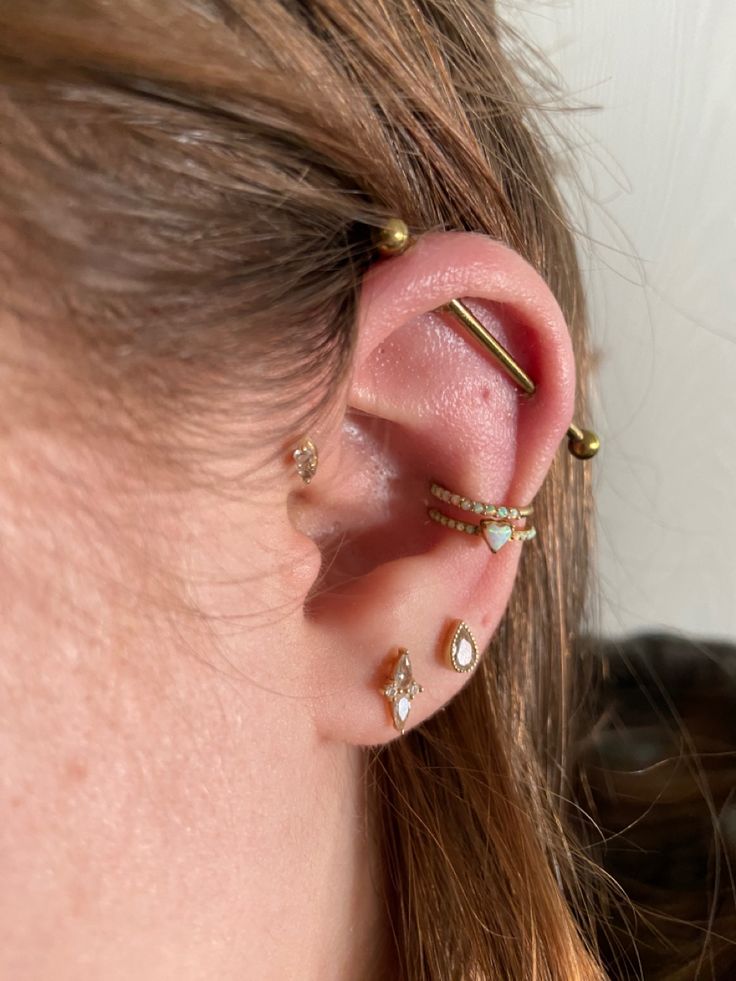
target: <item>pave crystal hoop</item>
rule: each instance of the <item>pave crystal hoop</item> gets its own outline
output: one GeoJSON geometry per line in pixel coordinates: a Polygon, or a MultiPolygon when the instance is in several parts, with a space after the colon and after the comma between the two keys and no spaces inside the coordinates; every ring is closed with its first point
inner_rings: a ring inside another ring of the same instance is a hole
{"type": "Polygon", "coordinates": [[[435,497],[460,509],[495,519],[509,520],[513,521],[523,519],[533,514],[534,509],[532,505],[524,507],[510,507],[502,505],[496,505],[465,497],[449,490],[433,482],[430,487],[430,493],[435,497]]]}
{"type": "Polygon", "coordinates": [[[491,551],[495,554],[509,541],[526,542],[535,538],[537,534],[535,526],[516,528],[507,521],[500,521],[496,518],[482,520],[477,524],[456,519],[433,508],[429,508],[428,513],[431,520],[443,526],[471,536],[482,536],[491,551]]]}

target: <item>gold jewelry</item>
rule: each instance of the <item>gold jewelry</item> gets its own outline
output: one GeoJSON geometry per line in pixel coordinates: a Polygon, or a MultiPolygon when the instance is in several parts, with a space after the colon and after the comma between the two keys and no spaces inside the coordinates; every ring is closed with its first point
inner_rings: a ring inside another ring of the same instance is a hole
{"type": "Polygon", "coordinates": [[[375,229],[374,236],[374,243],[380,254],[386,257],[400,254],[406,250],[411,243],[411,236],[407,225],[403,220],[394,217],[389,219],[383,227],[375,229]]]}
{"type": "Polygon", "coordinates": [[[503,505],[495,505],[465,497],[440,486],[433,482],[430,487],[430,493],[437,498],[463,510],[497,519],[510,520],[520,520],[533,514],[534,509],[532,505],[521,507],[510,507],[503,505]]]}
{"type": "Polygon", "coordinates": [[[403,734],[407,720],[411,710],[413,698],[424,690],[414,679],[409,653],[406,649],[400,648],[390,679],[382,689],[382,692],[389,701],[393,724],[398,731],[403,734]]]}
{"type": "MultiPolygon", "coordinates": [[[[474,315],[460,299],[452,299],[443,307],[449,312],[487,349],[511,378],[529,395],[534,395],[536,385],[505,348],[474,315]]],[[[398,218],[391,218],[382,229],[378,230],[375,237],[376,246],[380,254],[387,258],[402,254],[413,242],[407,224],[398,218]]],[[[600,447],[600,438],[591,430],[583,430],[572,422],[567,431],[569,452],[578,459],[583,460],[589,459],[596,455],[600,447]]]]}
{"type": "Polygon", "coordinates": [[[482,536],[488,546],[495,555],[509,541],[527,542],[535,538],[537,534],[535,527],[516,528],[507,522],[496,519],[485,519],[476,524],[455,519],[433,508],[428,510],[429,518],[442,526],[471,535],[482,536]]]}
{"type": "Polygon", "coordinates": [[[477,665],[479,658],[479,652],[476,642],[470,629],[464,621],[456,620],[451,626],[447,642],[447,656],[452,667],[457,672],[464,673],[472,671],[477,665]]]}
{"type": "Polygon", "coordinates": [[[292,455],[297,473],[305,484],[309,484],[315,475],[317,471],[319,459],[317,448],[313,441],[309,438],[305,438],[301,444],[294,450],[292,455]]]}

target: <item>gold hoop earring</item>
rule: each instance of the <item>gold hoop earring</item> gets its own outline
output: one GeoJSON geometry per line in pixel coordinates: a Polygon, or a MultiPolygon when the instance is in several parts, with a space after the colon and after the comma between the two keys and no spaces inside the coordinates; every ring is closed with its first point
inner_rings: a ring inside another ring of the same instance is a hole
{"type": "Polygon", "coordinates": [[[500,551],[509,541],[513,541],[522,543],[533,540],[538,535],[535,526],[517,528],[508,522],[495,519],[486,519],[476,524],[455,519],[435,509],[428,509],[428,515],[431,520],[449,529],[464,533],[470,536],[481,536],[494,554],[500,551]]]}
{"type": "Polygon", "coordinates": [[[431,495],[462,510],[489,517],[493,519],[514,520],[523,519],[533,514],[534,509],[531,504],[523,507],[512,507],[504,505],[492,504],[466,497],[443,487],[436,483],[431,483],[430,488],[431,495]]]}
{"type": "Polygon", "coordinates": [[[432,521],[450,529],[469,535],[481,536],[494,554],[499,552],[508,541],[526,542],[536,537],[536,529],[530,525],[517,526],[519,522],[525,522],[534,512],[533,505],[517,506],[490,503],[462,495],[433,482],[430,486],[430,494],[438,499],[458,509],[482,517],[478,523],[455,518],[435,508],[428,508],[428,516],[432,521]]]}

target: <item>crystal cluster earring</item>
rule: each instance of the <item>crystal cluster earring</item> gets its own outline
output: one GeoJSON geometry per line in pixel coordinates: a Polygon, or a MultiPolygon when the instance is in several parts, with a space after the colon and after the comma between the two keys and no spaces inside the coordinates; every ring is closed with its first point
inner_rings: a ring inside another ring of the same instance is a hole
{"type": "Polygon", "coordinates": [[[307,436],[293,452],[292,455],[297,473],[304,483],[308,485],[316,474],[319,461],[319,457],[317,448],[315,443],[307,436]]]}
{"type": "MultiPolygon", "coordinates": [[[[388,701],[392,721],[395,729],[403,735],[411,711],[414,698],[424,690],[414,677],[413,669],[408,649],[399,648],[389,680],[381,687],[381,692],[388,701]]],[[[475,669],[479,661],[479,648],[467,623],[461,620],[455,620],[451,622],[443,648],[446,663],[456,672],[467,673],[475,669]]]]}
{"type": "Polygon", "coordinates": [[[412,700],[424,689],[414,678],[409,652],[405,648],[400,648],[390,679],[381,690],[389,703],[393,724],[397,731],[403,734],[412,706],[412,700]]]}

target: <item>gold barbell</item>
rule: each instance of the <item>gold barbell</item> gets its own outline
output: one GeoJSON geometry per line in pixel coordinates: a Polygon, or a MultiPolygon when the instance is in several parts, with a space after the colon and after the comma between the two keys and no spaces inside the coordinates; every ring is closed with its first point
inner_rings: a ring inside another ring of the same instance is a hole
{"type": "MultiPolygon", "coordinates": [[[[516,382],[526,394],[533,395],[536,389],[535,383],[519,365],[508,351],[475,316],[469,308],[459,299],[451,299],[443,308],[453,315],[494,357],[512,380],[516,382]]],[[[406,251],[412,243],[411,235],[408,227],[402,219],[392,217],[383,227],[377,230],[374,239],[377,250],[385,258],[399,255],[406,251]]],[[[578,459],[583,460],[589,459],[596,455],[600,447],[600,440],[594,431],[582,429],[572,422],[567,431],[569,452],[578,459]]]]}

